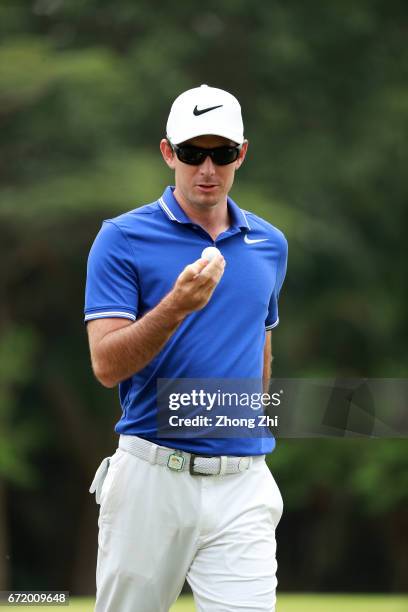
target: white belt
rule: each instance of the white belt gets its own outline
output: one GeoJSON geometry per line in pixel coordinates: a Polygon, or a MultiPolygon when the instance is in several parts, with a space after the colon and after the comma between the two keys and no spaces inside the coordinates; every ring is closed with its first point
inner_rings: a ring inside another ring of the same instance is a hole
{"type": "Polygon", "coordinates": [[[189,471],[191,475],[215,475],[234,474],[243,472],[250,468],[254,459],[259,460],[264,459],[264,455],[253,457],[217,456],[209,457],[195,454],[160,446],[141,438],[135,436],[121,435],[119,441],[119,448],[132,454],[141,459],[151,463],[165,466],[174,471],[189,471]]]}
{"type": "MultiPolygon", "coordinates": [[[[160,446],[136,436],[121,435],[119,441],[119,448],[153,464],[166,466],[173,471],[187,471],[194,476],[205,476],[231,474],[241,473],[249,469],[254,461],[264,460],[265,455],[239,457],[231,456],[221,456],[207,457],[160,446]]],[[[110,457],[106,457],[101,463],[90,487],[89,491],[96,494],[96,503],[100,503],[102,487],[109,468],[110,457]]]]}

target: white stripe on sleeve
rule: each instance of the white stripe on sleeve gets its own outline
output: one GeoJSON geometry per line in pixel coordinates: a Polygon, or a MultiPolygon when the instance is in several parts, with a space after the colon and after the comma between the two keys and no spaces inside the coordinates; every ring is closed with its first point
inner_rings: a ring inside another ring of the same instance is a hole
{"type": "Polygon", "coordinates": [[[102,312],[90,313],[84,317],[85,322],[90,320],[102,318],[126,318],[135,321],[137,317],[133,314],[128,312],[118,311],[106,311],[102,312]]]}

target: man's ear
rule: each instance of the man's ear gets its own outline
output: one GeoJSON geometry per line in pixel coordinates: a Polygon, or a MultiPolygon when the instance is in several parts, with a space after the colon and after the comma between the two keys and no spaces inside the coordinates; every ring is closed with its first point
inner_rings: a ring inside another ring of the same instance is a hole
{"type": "Polygon", "coordinates": [[[242,145],[239,155],[235,163],[235,169],[237,170],[242,164],[245,158],[247,152],[248,146],[249,145],[248,140],[245,140],[242,145]]]}
{"type": "Polygon", "coordinates": [[[160,142],[160,150],[162,154],[162,156],[166,164],[173,170],[175,169],[175,154],[168,140],[164,138],[160,142]]]}

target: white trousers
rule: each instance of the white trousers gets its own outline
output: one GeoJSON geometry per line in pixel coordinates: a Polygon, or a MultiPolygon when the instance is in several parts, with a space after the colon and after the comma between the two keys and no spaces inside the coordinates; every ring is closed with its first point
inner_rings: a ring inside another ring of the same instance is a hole
{"type": "Polygon", "coordinates": [[[196,607],[199,612],[274,612],[276,597],[276,549],[275,530],[282,514],[283,504],[279,489],[265,462],[264,457],[255,458],[250,468],[242,473],[220,476],[193,476],[188,472],[175,472],[164,466],[154,465],[118,448],[110,462],[109,469],[102,487],[99,520],[98,554],[96,580],[97,588],[96,612],[167,612],[178,596],[186,578],[193,591],[196,607]]]}

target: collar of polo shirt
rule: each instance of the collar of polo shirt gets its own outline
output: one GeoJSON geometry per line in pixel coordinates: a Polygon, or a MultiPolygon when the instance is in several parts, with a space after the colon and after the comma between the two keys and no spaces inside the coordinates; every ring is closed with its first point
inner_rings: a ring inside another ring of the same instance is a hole
{"type": "MultiPolygon", "coordinates": [[[[168,186],[161,198],[157,201],[164,212],[170,220],[183,224],[196,225],[186,214],[174,196],[174,186],[168,186]]],[[[232,227],[236,227],[248,231],[251,229],[245,212],[228,196],[227,201],[228,209],[232,223],[232,227]]]]}

